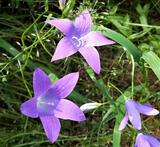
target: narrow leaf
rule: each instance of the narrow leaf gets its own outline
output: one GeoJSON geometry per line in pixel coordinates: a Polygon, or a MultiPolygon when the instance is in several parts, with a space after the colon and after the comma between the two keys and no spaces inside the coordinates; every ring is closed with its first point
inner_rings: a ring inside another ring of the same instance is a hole
{"type": "Polygon", "coordinates": [[[133,55],[132,56],[134,57],[134,60],[138,62],[139,61],[142,54],[140,50],[128,39],[121,34],[114,31],[105,27],[101,26],[96,28],[98,29],[97,30],[101,31],[104,35],[113,40],[121,45],[126,48],[129,53],[133,55]]]}
{"type": "Polygon", "coordinates": [[[150,67],[158,78],[160,81],[160,59],[154,52],[150,51],[145,53],[144,53],[142,57],[149,65],[150,67]]]}

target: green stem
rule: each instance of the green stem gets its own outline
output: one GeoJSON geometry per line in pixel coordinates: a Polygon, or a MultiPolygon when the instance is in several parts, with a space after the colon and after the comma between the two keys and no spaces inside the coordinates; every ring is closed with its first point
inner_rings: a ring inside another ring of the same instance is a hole
{"type": "Polygon", "coordinates": [[[24,41],[25,39],[25,35],[32,27],[46,12],[45,10],[43,13],[39,15],[35,21],[24,31],[21,37],[22,47],[22,51],[25,47],[25,43],[24,41]]]}
{"type": "Polygon", "coordinates": [[[131,82],[131,88],[132,86],[131,90],[132,100],[134,96],[134,76],[135,68],[135,64],[133,56],[131,55],[132,68],[131,77],[132,77],[131,82]]]}
{"type": "Polygon", "coordinates": [[[148,68],[144,67],[145,77],[145,84],[147,88],[149,87],[148,74],[148,68]]]}
{"type": "Polygon", "coordinates": [[[28,86],[24,76],[21,64],[19,60],[18,59],[18,63],[19,65],[22,78],[22,80],[28,92],[30,98],[31,96],[32,98],[32,94],[28,86]]]}

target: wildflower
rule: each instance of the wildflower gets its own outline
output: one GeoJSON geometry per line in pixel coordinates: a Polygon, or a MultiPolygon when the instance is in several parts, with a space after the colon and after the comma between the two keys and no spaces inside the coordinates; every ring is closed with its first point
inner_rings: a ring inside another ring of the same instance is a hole
{"type": "Polygon", "coordinates": [[[103,104],[94,102],[92,103],[87,103],[81,106],[80,108],[84,113],[84,111],[88,111],[96,108],[102,105],[103,104]]]}
{"type": "Polygon", "coordinates": [[[66,3],[66,0],[59,0],[59,5],[61,9],[63,9],[66,3]]]}
{"type": "Polygon", "coordinates": [[[82,56],[84,57],[87,62],[96,73],[99,74],[100,72],[100,59],[99,54],[95,47],[93,46],[100,46],[108,44],[109,45],[114,43],[114,42],[108,39],[99,32],[95,31],[91,31],[92,21],[89,13],[88,10],[84,10],[80,16],[76,17],[75,21],[73,22],[68,19],[59,19],[49,20],[45,22],[48,23],[54,26],[60,30],[65,36],[66,37],[62,38],[58,44],[54,54],[51,60],[52,61],[53,61],[67,57],[79,51],[82,56]]]}
{"type": "Polygon", "coordinates": [[[152,115],[156,115],[159,114],[159,111],[153,108],[151,105],[147,104],[141,104],[133,100],[129,99],[128,99],[125,104],[126,109],[126,113],[123,119],[120,124],[119,129],[120,130],[124,129],[128,122],[128,118],[132,124],[136,129],[140,130],[141,128],[141,122],[140,113],[150,116],[152,115]]]}
{"type": "Polygon", "coordinates": [[[60,123],[59,118],[63,119],[67,119],[75,121],[84,121],[85,117],[83,113],[79,108],[79,107],[72,102],[63,98],[67,97],[70,93],[71,93],[75,86],[77,82],[79,77],[79,73],[78,72],[69,74],[60,79],[54,84],[52,84],[49,78],[41,69],[37,68],[34,72],[33,79],[34,97],[29,100],[25,102],[21,105],[21,112],[25,115],[29,117],[34,118],[40,117],[44,130],[49,140],[53,143],[58,137],[60,130],[61,126],[60,123]]]}
{"type": "Polygon", "coordinates": [[[160,147],[160,141],[156,138],[150,135],[144,135],[141,133],[139,133],[136,138],[136,141],[134,147],[160,147]]]}

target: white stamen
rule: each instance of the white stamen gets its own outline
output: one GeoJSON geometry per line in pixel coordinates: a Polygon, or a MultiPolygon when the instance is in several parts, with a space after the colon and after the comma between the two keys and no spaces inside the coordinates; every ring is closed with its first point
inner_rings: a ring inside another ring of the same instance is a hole
{"type": "Polygon", "coordinates": [[[81,40],[78,38],[74,36],[73,38],[72,36],[72,42],[74,46],[78,48],[82,47],[83,43],[82,45],[82,40],[81,40]]]}
{"type": "Polygon", "coordinates": [[[37,106],[40,107],[45,107],[43,106],[48,105],[55,106],[55,103],[53,102],[45,102],[42,97],[38,97],[37,100],[37,106]]]}

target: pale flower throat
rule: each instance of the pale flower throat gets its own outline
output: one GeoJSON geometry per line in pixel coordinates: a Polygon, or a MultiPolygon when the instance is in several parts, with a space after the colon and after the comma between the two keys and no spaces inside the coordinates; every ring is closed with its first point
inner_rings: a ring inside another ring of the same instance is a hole
{"type": "Polygon", "coordinates": [[[54,113],[54,110],[57,105],[59,101],[59,99],[54,97],[53,93],[49,92],[47,92],[41,96],[40,95],[37,99],[37,108],[39,113],[43,115],[43,114],[45,115],[49,114],[47,115],[50,115],[54,113]]]}
{"type": "Polygon", "coordinates": [[[85,44],[85,42],[79,38],[78,38],[74,36],[71,38],[71,41],[74,47],[79,48],[83,47],[85,44]]]}

